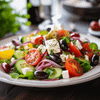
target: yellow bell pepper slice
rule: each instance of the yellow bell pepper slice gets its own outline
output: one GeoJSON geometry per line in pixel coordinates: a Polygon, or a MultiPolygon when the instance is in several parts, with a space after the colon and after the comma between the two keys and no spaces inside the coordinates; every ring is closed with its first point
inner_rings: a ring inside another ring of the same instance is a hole
{"type": "Polygon", "coordinates": [[[28,43],[28,46],[31,48],[33,48],[33,44],[32,43],[28,43]]]}
{"type": "Polygon", "coordinates": [[[0,58],[3,59],[11,59],[12,55],[13,57],[14,51],[13,49],[3,49],[1,50],[0,51],[0,58]]]}

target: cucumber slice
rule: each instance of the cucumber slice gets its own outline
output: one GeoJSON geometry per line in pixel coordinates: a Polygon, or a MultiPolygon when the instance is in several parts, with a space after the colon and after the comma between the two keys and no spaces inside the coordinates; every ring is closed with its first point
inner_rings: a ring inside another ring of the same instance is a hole
{"type": "Polygon", "coordinates": [[[18,60],[15,64],[15,71],[21,74],[23,74],[22,69],[23,68],[28,67],[32,69],[33,71],[34,69],[34,67],[26,63],[27,62],[23,59],[18,60]]]}
{"type": "MultiPolygon", "coordinates": [[[[62,69],[61,68],[51,67],[50,68],[55,70],[53,74],[51,75],[49,75],[49,79],[54,79],[59,78],[59,80],[62,76],[62,69]]],[[[43,70],[46,71],[46,69],[43,70]]]]}
{"type": "Polygon", "coordinates": [[[21,40],[22,43],[27,42],[28,42],[27,37],[28,36],[23,36],[21,40]]]}
{"type": "Polygon", "coordinates": [[[13,55],[15,59],[23,58],[24,56],[24,55],[23,51],[19,50],[17,50],[13,53],[15,54],[13,55]]]}

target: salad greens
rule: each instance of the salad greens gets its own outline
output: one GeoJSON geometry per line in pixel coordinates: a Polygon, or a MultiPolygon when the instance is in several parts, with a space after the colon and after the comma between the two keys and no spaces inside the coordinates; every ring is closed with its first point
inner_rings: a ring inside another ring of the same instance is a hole
{"type": "Polygon", "coordinates": [[[93,50],[98,50],[98,45],[96,43],[92,42],[91,44],[90,42],[90,48],[93,50]]]}
{"type": "Polygon", "coordinates": [[[14,72],[10,74],[11,77],[17,79],[24,78],[28,78],[26,79],[30,80],[34,79],[34,71],[30,71],[25,74],[25,75],[14,72]]]}
{"type": "Polygon", "coordinates": [[[88,72],[89,70],[90,68],[91,70],[91,66],[89,61],[85,60],[82,61],[82,60],[76,57],[74,59],[81,65],[84,72],[88,72]]]}

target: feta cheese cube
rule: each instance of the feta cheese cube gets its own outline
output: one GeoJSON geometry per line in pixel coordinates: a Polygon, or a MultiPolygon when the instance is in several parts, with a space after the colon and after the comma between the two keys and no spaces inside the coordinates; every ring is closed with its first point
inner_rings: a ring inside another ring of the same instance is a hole
{"type": "Polygon", "coordinates": [[[82,49],[82,46],[78,40],[75,42],[75,46],[80,50],[82,49]]]}
{"type": "Polygon", "coordinates": [[[49,39],[51,40],[46,40],[45,42],[48,53],[50,54],[50,52],[52,49],[54,53],[59,53],[60,51],[60,47],[58,41],[55,39],[49,39]]]}
{"type": "Polygon", "coordinates": [[[85,59],[89,61],[89,57],[86,55],[85,54],[85,59]]]}
{"type": "Polygon", "coordinates": [[[27,67],[23,68],[22,69],[22,73],[25,75],[27,72],[32,71],[33,71],[31,68],[27,67]]]}
{"type": "Polygon", "coordinates": [[[46,47],[44,45],[40,45],[37,49],[40,51],[41,51],[42,54],[44,54],[46,50],[46,47]]]}
{"type": "Polygon", "coordinates": [[[60,57],[62,60],[62,62],[66,62],[66,60],[68,57],[68,55],[62,54],[61,53],[60,57]]]}
{"type": "Polygon", "coordinates": [[[64,70],[66,71],[62,71],[62,77],[65,79],[69,79],[69,74],[68,70],[64,70]]]}

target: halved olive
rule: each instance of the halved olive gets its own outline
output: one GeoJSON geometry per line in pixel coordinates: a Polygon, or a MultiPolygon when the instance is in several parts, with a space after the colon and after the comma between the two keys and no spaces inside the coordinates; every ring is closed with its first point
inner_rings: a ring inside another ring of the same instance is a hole
{"type": "Polygon", "coordinates": [[[63,40],[61,40],[59,41],[61,49],[64,51],[68,50],[68,46],[66,42],[63,40]]]}
{"type": "Polygon", "coordinates": [[[99,55],[98,54],[94,54],[92,57],[90,65],[93,66],[94,66],[98,65],[99,61],[99,55]]]}
{"type": "Polygon", "coordinates": [[[49,56],[51,60],[52,60],[57,63],[61,63],[62,61],[60,57],[58,56],[60,55],[55,54],[51,55],[51,53],[49,56]]]}
{"type": "Polygon", "coordinates": [[[45,72],[41,70],[37,71],[34,72],[34,77],[39,80],[46,79],[50,76],[45,72]]]}

